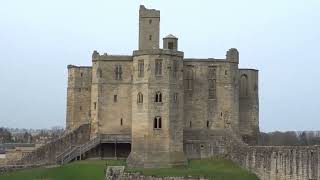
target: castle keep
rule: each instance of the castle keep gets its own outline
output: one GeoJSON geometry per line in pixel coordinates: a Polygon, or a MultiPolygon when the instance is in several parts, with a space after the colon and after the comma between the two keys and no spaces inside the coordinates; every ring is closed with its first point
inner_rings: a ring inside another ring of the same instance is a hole
{"type": "MultiPolygon", "coordinates": [[[[163,45],[161,50],[159,36],[160,28],[160,11],[140,6],[139,25],[139,48],[130,55],[116,55],[100,54],[95,50],[92,55],[92,66],[88,67],[69,65],[68,69],[69,73],[68,78],[66,132],[59,138],[38,148],[34,151],[18,160],[6,163],[14,166],[64,164],[76,160],[88,159],[123,158],[127,159],[127,165],[133,167],[169,167],[186,164],[188,159],[197,159],[221,157],[228,159],[253,172],[262,180],[307,180],[320,179],[320,146],[256,146],[259,129],[258,71],[253,69],[238,69],[239,53],[236,49],[232,48],[227,51],[225,59],[195,59],[185,58],[183,52],[178,50],[178,38],[170,34],[163,38],[163,45]]],[[[123,179],[134,179],[129,174],[127,178],[119,177],[123,179]]]]}
{"type": "Polygon", "coordinates": [[[120,142],[116,145],[101,144],[97,151],[101,154],[115,151],[115,149],[128,155],[128,162],[129,166],[148,167],[167,166],[185,164],[190,152],[196,151],[192,145],[187,144],[187,134],[203,133],[209,130],[226,130],[235,134],[248,143],[255,143],[259,129],[258,71],[254,69],[239,69],[239,52],[234,48],[227,50],[225,59],[210,58],[204,59],[184,58],[184,52],[178,50],[178,38],[170,34],[163,38],[163,45],[160,49],[160,11],[140,6],[139,17],[139,49],[133,51],[132,55],[117,55],[101,54],[94,50],[92,56],[92,66],[88,67],[68,65],[67,113],[66,124],[68,130],[72,131],[84,124],[90,124],[90,139],[100,136],[109,137],[130,137],[127,143],[120,142]]]}

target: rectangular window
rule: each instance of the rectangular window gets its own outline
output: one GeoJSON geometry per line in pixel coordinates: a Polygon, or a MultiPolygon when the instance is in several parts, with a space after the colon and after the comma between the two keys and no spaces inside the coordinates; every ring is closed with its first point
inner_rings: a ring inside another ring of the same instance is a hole
{"type": "Polygon", "coordinates": [[[177,61],[173,61],[172,75],[174,79],[175,78],[177,77],[178,69],[178,62],[177,61]]]}
{"type": "Polygon", "coordinates": [[[144,75],[144,60],[139,60],[138,63],[138,77],[143,77],[144,75]]]}
{"type": "Polygon", "coordinates": [[[155,62],[155,75],[157,76],[161,76],[162,74],[162,59],[156,59],[155,62]]]}
{"type": "Polygon", "coordinates": [[[169,42],[168,45],[168,49],[174,50],[173,49],[173,44],[174,46],[173,42],[169,42]]]}
{"type": "Polygon", "coordinates": [[[211,99],[216,99],[216,67],[214,66],[209,66],[208,69],[208,98],[211,99]]]}
{"type": "Polygon", "coordinates": [[[114,102],[117,102],[117,95],[114,95],[114,100],[113,98],[114,102]]]}
{"type": "Polygon", "coordinates": [[[208,79],[216,79],[216,67],[214,66],[209,66],[208,69],[208,79]]]}
{"type": "Polygon", "coordinates": [[[208,98],[211,99],[215,99],[216,97],[216,80],[214,79],[209,79],[208,82],[209,93],[208,98]]]}
{"type": "Polygon", "coordinates": [[[184,85],[186,90],[192,90],[193,88],[194,73],[192,67],[188,67],[186,70],[184,75],[185,77],[184,85]]]}
{"type": "Polygon", "coordinates": [[[178,101],[178,93],[174,93],[174,98],[173,96],[174,103],[177,103],[178,101]]]}
{"type": "Polygon", "coordinates": [[[120,65],[116,65],[115,68],[115,80],[122,80],[122,66],[120,65]]]}

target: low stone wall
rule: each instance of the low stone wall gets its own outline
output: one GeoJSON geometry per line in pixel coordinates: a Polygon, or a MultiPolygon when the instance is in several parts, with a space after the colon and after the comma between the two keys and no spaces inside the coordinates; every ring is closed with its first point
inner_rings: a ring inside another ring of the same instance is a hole
{"type": "Polygon", "coordinates": [[[23,169],[27,169],[39,167],[43,166],[43,164],[33,164],[31,165],[6,165],[0,166],[0,174],[2,174],[14,171],[23,169]]]}
{"type": "Polygon", "coordinates": [[[208,180],[207,178],[199,177],[162,177],[150,176],[146,176],[140,173],[128,173],[124,171],[125,167],[123,166],[108,166],[107,170],[106,171],[106,180],[208,180]]]}
{"type": "Polygon", "coordinates": [[[221,157],[231,160],[254,173],[262,180],[311,180],[320,179],[320,146],[249,146],[241,141],[231,130],[184,130],[184,151],[189,159],[221,157]]]}
{"type": "Polygon", "coordinates": [[[33,152],[28,155],[17,161],[9,162],[6,164],[15,165],[42,164],[55,164],[56,162],[56,156],[67,149],[71,146],[74,146],[83,144],[89,140],[90,134],[90,128],[89,124],[84,124],[79,127],[79,128],[64,135],[58,139],[42,146],[37,149],[33,152]]]}
{"type": "Polygon", "coordinates": [[[208,180],[207,178],[199,177],[198,178],[192,177],[164,177],[148,176],[143,175],[140,173],[125,173],[120,177],[122,178],[116,179],[106,179],[109,180],[208,180]]]}

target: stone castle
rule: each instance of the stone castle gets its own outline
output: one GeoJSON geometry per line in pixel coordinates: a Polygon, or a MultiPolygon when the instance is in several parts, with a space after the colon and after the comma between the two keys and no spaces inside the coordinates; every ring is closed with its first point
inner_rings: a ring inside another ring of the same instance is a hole
{"type": "MultiPolygon", "coordinates": [[[[259,129],[258,71],[253,69],[238,69],[239,52],[233,48],[228,50],[225,59],[192,59],[184,58],[184,53],[178,50],[178,38],[172,35],[163,38],[163,48],[159,49],[160,12],[140,5],[139,26],[139,49],[134,51],[132,55],[116,55],[100,54],[94,50],[92,57],[92,67],[68,66],[67,115],[66,124],[68,129],[63,136],[37,149],[20,160],[8,163],[18,168],[25,165],[33,166],[57,164],[64,164],[75,160],[88,159],[125,158],[129,167],[168,167],[187,164],[187,159],[196,159],[221,157],[228,159],[253,172],[262,180],[307,180],[320,179],[320,146],[256,146],[259,129]]],[[[133,179],[131,177],[121,179],[133,179]]]]}
{"type": "Polygon", "coordinates": [[[132,146],[128,162],[140,166],[156,166],[160,163],[169,164],[177,164],[186,162],[183,148],[183,130],[188,129],[206,130],[211,129],[229,129],[243,137],[247,141],[256,141],[259,130],[258,71],[254,69],[238,69],[239,53],[236,49],[232,48],[227,51],[225,59],[217,59],[213,58],[203,59],[185,58],[183,52],[178,50],[178,38],[170,34],[163,38],[163,48],[159,48],[160,16],[160,11],[140,6],[139,19],[139,49],[133,51],[133,55],[110,55],[106,53],[101,55],[95,50],[92,56],[92,66],[88,67],[69,65],[67,104],[67,129],[72,130],[77,128],[81,125],[89,123],[91,127],[91,136],[94,137],[98,134],[127,134],[132,136],[132,146]]]}

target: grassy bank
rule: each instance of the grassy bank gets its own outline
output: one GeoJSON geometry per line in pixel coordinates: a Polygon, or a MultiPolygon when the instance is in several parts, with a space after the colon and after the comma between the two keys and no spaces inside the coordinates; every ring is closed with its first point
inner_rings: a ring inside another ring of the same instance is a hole
{"type": "MultiPolygon", "coordinates": [[[[8,173],[4,175],[0,175],[0,180],[74,180],[104,180],[104,172],[106,164],[111,165],[125,165],[125,161],[121,160],[110,160],[106,161],[102,160],[93,160],[91,161],[78,161],[65,165],[59,167],[49,168],[39,168],[24,170],[8,173]]],[[[251,173],[239,167],[230,161],[224,160],[191,160],[187,167],[168,168],[160,169],[127,169],[128,172],[140,172],[147,175],[166,176],[204,176],[209,177],[215,180],[257,180],[258,178],[251,173]]]]}

